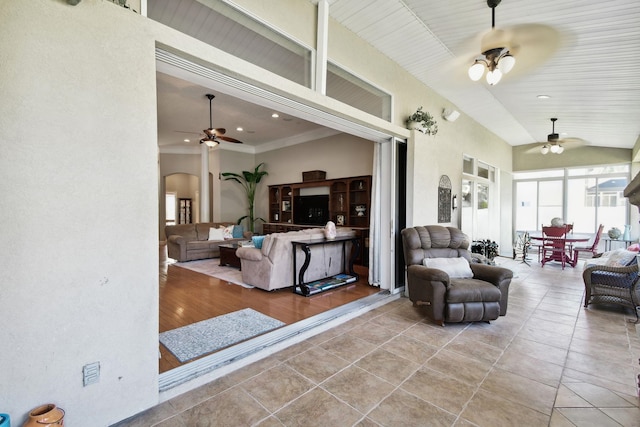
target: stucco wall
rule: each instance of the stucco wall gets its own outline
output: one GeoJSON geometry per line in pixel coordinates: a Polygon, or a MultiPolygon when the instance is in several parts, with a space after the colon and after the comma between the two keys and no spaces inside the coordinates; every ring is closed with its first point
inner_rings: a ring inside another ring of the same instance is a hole
{"type": "Polygon", "coordinates": [[[86,1],[72,8],[63,1],[36,0],[27,2],[0,2],[0,167],[0,188],[3,198],[0,216],[5,244],[0,245],[2,325],[0,329],[0,412],[10,412],[14,425],[21,425],[30,409],[52,401],[66,410],[65,424],[80,426],[107,425],[157,402],[158,372],[158,343],[156,333],[158,327],[157,158],[155,90],[155,60],[152,41],[132,28],[139,16],[110,2],[86,1]],[[83,388],[82,369],[85,363],[100,362],[100,382],[83,388]]]}

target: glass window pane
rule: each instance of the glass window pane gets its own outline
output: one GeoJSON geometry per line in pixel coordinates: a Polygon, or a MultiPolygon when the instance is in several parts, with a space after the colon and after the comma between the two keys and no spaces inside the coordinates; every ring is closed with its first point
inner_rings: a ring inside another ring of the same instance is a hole
{"type": "Polygon", "coordinates": [[[568,169],[567,172],[569,176],[581,176],[590,175],[590,176],[611,174],[628,173],[630,169],[628,164],[623,165],[611,165],[599,166],[584,168],[576,168],[568,169]]]}
{"type": "Polygon", "coordinates": [[[556,181],[540,181],[538,189],[539,205],[539,219],[543,225],[550,225],[552,219],[556,217],[563,218],[563,180],[558,180],[556,181]]]}
{"type": "Polygon", "coordinates": [[[516,211],[515,215],[516,219],[516,230],[521,231],[531,231],[538,230],[539,226],[537,218],[537,182],[516,182],[516,211]]]}
{"type": "Polygon", "coordinates": [[[327,88],[326,92],[327,96],[334,98],[351,106],[385,120],[391,120],[391,95],[382,91],[335,65],[328,62],[327,77],[327,88]]]}
{"type": "Polygon", "coordinates": [[[464,173],[473,175],[474,173],[473,158],[467,157],[465,156],[463,159],[463,171],[464,173]]]}
{"type": "Polygon", "coordinates": [[[608,177],[606,178],[598,178],[596,181],[596,186],[592,186],[589,190],[596,193],[598,218],[599,222],[605,225],[605,231],[613,227],[616,227],[622,230],[627,222],[627,200],[623,194],[624,189],[627,185],[628,181],[625,177],[608,177]]]}
{"type": "Polygon", "coordinates": [[[462,207],[472,207],[472,197],[473,193],[472,188],[472,182],[469,180],[462,180],[462,207]]]}
{"type": "Polygon", "coordinates": [[[196,0],[182,0],[178,2],[171,0],[148,0],[148,17],[224,51],[307,87],[311,87],[311,51],[236,9],[220,1],[212,2],[207,6],[196,0]],[[184,11],[181,15],[176,14],[177,10],[184,11]],[[179,2],[182,7],[176,8],[179,2]]]}
{"type": "Polygon", "coordinates": [[[560,169],[556,170],[535,171],[529,172],[517,172],[513,174],[515,180],[536,179],[540,178],[544,178],[563,177],[564,175],[564,170],[560,169]]]}
{"type": "Polygon", "coordinates": [[[478,171],[477,175],[480,177],[488,179],[489,177],[489,167],[487,164],[480,162],[478,162],[478,171]]]}
{"type": "Polygon", "coordinates": [[[488,185],[480,184],[477,185],[478,191],[478,196],[477,194],[478,202],[477,209],[479,210],[484,209],[488,209],[489,207],[489,189],[488,185]]]}
{"type": "Polygon", "coordinates": [[[568,180],[567,209],[568,222],[573,223],[573,231],[580,233],[593,233],[596,226],[596,195],[594,189],[596,182],[596,178],[573,178],[568,180]]]}

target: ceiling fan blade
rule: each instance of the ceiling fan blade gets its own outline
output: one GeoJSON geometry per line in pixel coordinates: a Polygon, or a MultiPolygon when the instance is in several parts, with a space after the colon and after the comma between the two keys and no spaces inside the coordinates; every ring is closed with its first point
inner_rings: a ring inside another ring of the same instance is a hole
{"type": "Polygon", "coordinates": [[[556,53],[560,46],[561,42],[561,35],[557,30],[549,26],[538,24],[522,24],[505,28],[509,42],[509,51],[516,59],[516,65],[512,70],[511,74],[515,75],[527,73],[545,63],[556,53]]]}
{"type": "Polygon", "coordinates": [[[233,138],[229,137],[222,136],[218,136],[217,139],[233,143],[237,143],[242,144],[243,142],[233,138]]]}
{"type": "Polygon", "coordinates": [[[212,137],[223,135],[225,132],[226,134],[226,129],[222,128],[210,128],[202,131],[207,135],[207,136],[212,137]]]}

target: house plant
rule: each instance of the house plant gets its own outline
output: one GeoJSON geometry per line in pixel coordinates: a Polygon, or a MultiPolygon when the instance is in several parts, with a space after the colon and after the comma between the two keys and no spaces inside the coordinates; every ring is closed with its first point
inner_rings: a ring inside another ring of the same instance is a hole
{"type": "Polygon", "coordinates": [[[406,121],[407,127],[410,129],[415,129],[419,131],[428,135],[436,135],[438,131],[437,123],[433,116],[429,113],[423,110],[421,105],[406,121]]]}
{"type": "Polygon", "coordinates": [[[248,214],[238,219],[237,223],[239,224],[246,218],[248,218],[248,223],[249,229],[253,234],[254,230],[254,224],[256,220],[266,221],[262,218],[254,218],[254,204],[256,188],[264,176],[268,175],[268,172],[259,169],[265,164],[261,163],[252,171],[242,171],[242,174],[239,174],[231,172],[225,172],[220,174],[226,180],[234,181],[240,184],[243,188],[246,194],[248,202],[248,214]]]}

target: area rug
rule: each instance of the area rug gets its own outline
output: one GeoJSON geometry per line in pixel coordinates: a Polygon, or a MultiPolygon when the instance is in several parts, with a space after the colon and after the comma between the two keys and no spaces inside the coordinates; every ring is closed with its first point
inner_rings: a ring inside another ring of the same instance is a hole
{"type": "Polygon", "coordinates": [[[285,323],[248,308],[219,316],[179,328],[160,333],[159,339],[162,344],[183,363],[200,356],[229,346],[259,335],[285,325],[285,323]]]}
{"type": "Polygon", "coordinates": [[[221,279],[221,280],[248,288],[253,288],[254,286],[244,283],[242,279],[242,274],[240,270],[234,267],[220,266],[218,257],[213,259],[208,259],[173,263],[172,265],[183,268],[221,279]]]}

